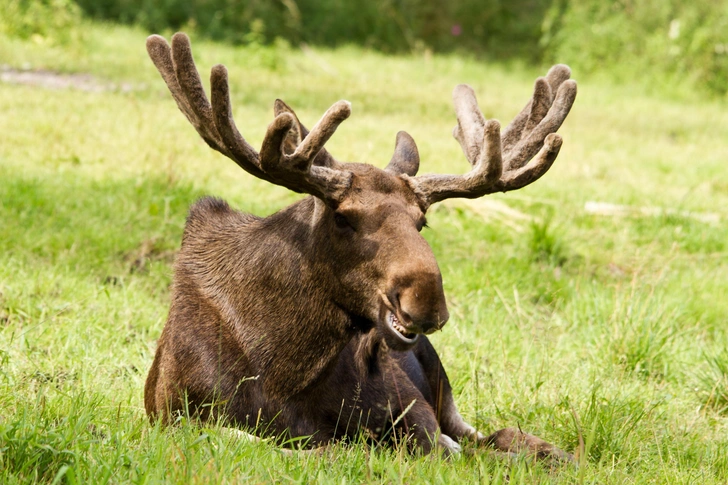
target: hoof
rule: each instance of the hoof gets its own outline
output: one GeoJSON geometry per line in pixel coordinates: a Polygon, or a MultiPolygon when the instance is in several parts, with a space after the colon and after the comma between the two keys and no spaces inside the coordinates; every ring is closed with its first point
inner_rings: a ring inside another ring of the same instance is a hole
{"type": "Polygon", "coordinates": [[[554,445],[543,440],[533,435],[523,432],[519,429],[515,428],[505,428],[479,440],[480,445],[492,447],[497,451],[511,455],[519,455],[524,454],[540,460],[549,461],[554,461],[570,463],[576,463],[573,455],[562,450],[554,445]]]}
{"type": "Polygon", "coordinates": [[[448,436],[444,434],[440,434],[438,438],[437,444],[437,448],[441,451],[443,456],[448,458],[457,455],[461,453],[462,449],[458,443],[448,436]]]}

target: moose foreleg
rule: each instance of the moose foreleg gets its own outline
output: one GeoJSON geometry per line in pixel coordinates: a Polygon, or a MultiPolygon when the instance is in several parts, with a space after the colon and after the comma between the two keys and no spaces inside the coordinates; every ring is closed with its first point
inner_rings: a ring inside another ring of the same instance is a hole
{"type": "Polygon", "coordinates": [[[395,439],[399,436],[404,437],[409,444],[427,454],[439,449],[446,457],[458,453],[462,450],[456,440],[441,431],[432,406],[409,377],[394,361],[390,363],[394,365],[387,365],[377,379],[370,378],[365,389],[365,400],[369,402],[369,414],[367,426],[372,436],[381,439],[395,439]]]}
{"type": "Polygon", "coordinates": [[[415,383],[426,398],[433,409],[439,426],[444,434],[459,442],[464,438],[473,441],[484,438],[477,430],[466,422],[459,413],[453,398],[451,385],[437,353],[433,346],[425,336],[420,336],[417,343],[411,352],[398,353],[396,357],[400,366],[407,374],[411,381],[415,383]]]}

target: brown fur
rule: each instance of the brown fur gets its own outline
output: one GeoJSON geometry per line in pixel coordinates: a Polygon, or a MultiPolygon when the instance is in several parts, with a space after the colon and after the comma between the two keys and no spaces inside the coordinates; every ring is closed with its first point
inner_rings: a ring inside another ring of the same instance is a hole
{"type": "MultiPolygon", "coordinates": [[[[420,234],[428,206],[447,197],[488,192],[487,184],[513,191],[510,180],[534,180],[541,174],[525,173],[521,161],[511,164],[517,172],[502,172],[499,125],[470,112],[475,101],[471,90],[460,88],[458,137],[474,168],[471,176],[416,176],[420,160],[414,140],[404,132],[398,133],[395,153],[385,171],[369,165],[338,162],[321,147],[350,112],[348,103],[338,102],[309,133],[285,102],[275,102],[276,119],[269,128],[260,153],[251,149],[231,122],[226,73],[221,65],[213,68],[213,105],[209,105],[196,75],[187,38],[177,34],[170,49],[162,38],[152,36],[148,42],[149,51],[180,107],[206,141],[255,176],[312,195],[264,219],[236,211],[217,198],[200,199],[190,210],[175,268],[171,307],[145,387],[145,406],[149,416],[170,423],[177,413],[189,412],[202,419],[222,417],[232,424],[280,439],[306,437],[315,446],[363,432],[378,440],[398,435],[427,453],[436,445],[448,453],[457,452],[464,437],[506,452],[523,451],[562,458],[569,455],[537,438],[509,428],[485,438],[459,416],[445,371],[426,335],[442,328],[449,317],[439,269],[432,251],[420,234]]],[[[521,156],[536,154],[550,166],[555,155],[547,139],[534,149],[533,133],[542,129],[541,120],[554,124],[551,107],[568,112],[552,95],[551,82],[564,77],[562,71],[537,85],[536,99],[525,108],[510,136],[526,147],[515,151],[521,156]]]]}

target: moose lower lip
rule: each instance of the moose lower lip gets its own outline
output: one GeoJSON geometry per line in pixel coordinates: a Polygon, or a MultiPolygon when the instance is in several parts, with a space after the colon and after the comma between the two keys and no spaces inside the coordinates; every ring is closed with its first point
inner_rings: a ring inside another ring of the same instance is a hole
{"type": "Polygon", "coordinates": [[[411,333],[407,332],[406,328],[401,325],[399,320],[397,316],[391,311],[387,311],[386,319],[387,323],[394,334],[401,339],[404,343],[414,343],[417,339],[419,335],[415,333],[411,333]]]}

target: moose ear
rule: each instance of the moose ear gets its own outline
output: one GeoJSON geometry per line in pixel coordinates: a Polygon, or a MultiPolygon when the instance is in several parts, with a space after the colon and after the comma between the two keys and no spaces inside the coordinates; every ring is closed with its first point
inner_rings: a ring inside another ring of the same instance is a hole
{"type": "Polygon", "coordinates": [[[385,169],[387,171],[399,174],[405,174],[409,176],[415,176],[419,168],[419,155],[417,147],[412,137],[404,131],[400,131],[397,135],[395,149],[393,156],[391,160],[385,169]]]}
{"type": "MultiPolygon", "coordinates": [[[[280,99],[276,99],[274,105],[274,115],[277,116],[283,113],[288,113],[292,115],[295,122],[285,139],[283,149],[285,154],[289,154],[293,153],[302,140],[309,134],[309,131],[299,120],[293,109],[280,99]]],[[[333,168],[336,166],[336,161],[328,152],[325,148],[322,148],[311,164],[333,168]]]]}

